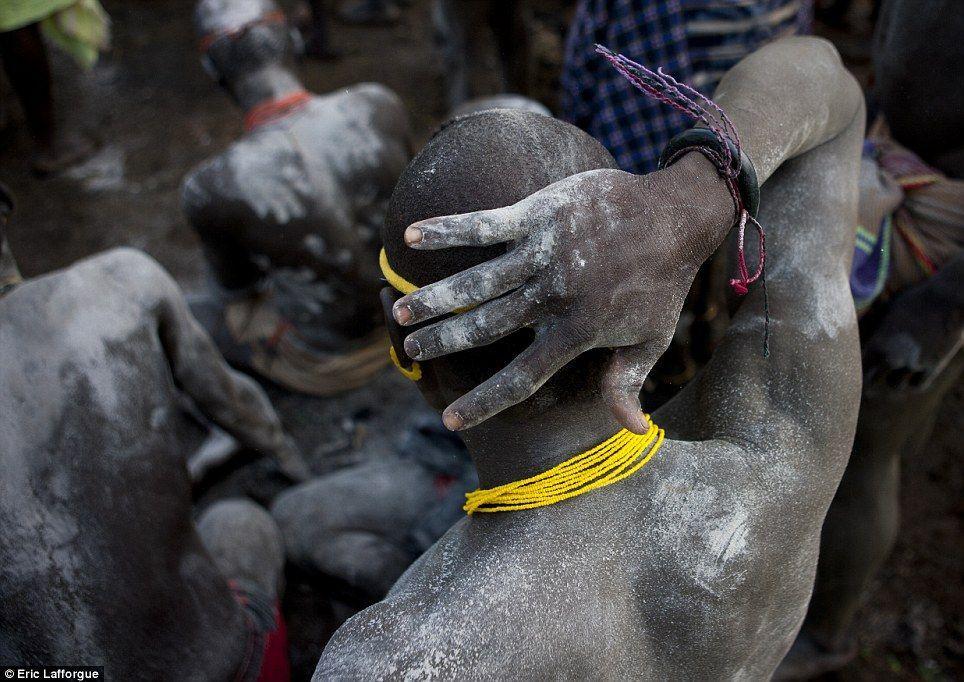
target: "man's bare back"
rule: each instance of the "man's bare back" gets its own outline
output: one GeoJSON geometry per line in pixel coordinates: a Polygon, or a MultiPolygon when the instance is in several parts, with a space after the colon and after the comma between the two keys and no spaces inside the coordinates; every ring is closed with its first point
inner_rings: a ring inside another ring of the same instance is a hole
{"type": "MultiPolygon", "coordinates": [[[[762,221],[767,227],[770,261],[767,282],[772,333],[768,359],[762,354],[764,291],[758,287],[744,299],[726,337],[706,370],[652,419],[667,430],[668,439],[646,467],[621,482],[545,508],[473,516],[460,522],[403,576],[385,600],[348,621],[327,646],[313,679],[466,677],[610,679],[764,678],[771,674],[791,644],[803,618],[814,577],[821,524],[849,455],[859,404],[859,346],[848,277],[863,125],[859,97],[836,56],[817,41],[778,42],[749,64],[792,64],[794,51],[804,50],[840,83],[850,110],[825,143],[780,165],[764,188],[762,221]]],[[[485,487],[529,476],[604,440],[620,429],[603,392],[599,360],[576,359],[528,399],[463,432],[485,487]]],[[[440,408],[473,382],[470,359],[421,362],[423,392],[440,408]]],[[[441,134],[439,157],[472,146],[447,130],[441,134]]],[[[491,123],[503,139],[536,139],[532,131],[515,134],[508,118],[491,123]]],[[[457,187],[465,180],[458,167],[479,168],[469,158],[453,160],[445,175],[457,187]]],[[[410,184],[397,205],[419,204],[410,184]]],[[[560,156],[587,145],[559,141],[560,156]]],[[[640,206],[659,205],[657,196],[640,196],[640,206]]],[[[402,222],[421,219],[416,208],[402,222]]],[[[402,274],[421,284],[415,270],[402,274]]],[[[519,169],[539,162],[518,160],[519,169]]]]}
{"type": "Polygon", "coordinates": [[[21,283],[0,298],[0,467],[0,554],[7,558],[0,569],[0,650],[12,660],[41,664],[57,661],[108,666],[109,674],[123,680],[146,675],[162,679],[211,679],[231,677],[243,659],[247,633],[244,616],[192,525],[190,483],[186,462],[184,399],[189,399],[207,417],[247,446],[279,458],[290,472],[304,474],[303,463],[286,438],[263,392],[253,381],[229,369],[192,317],[174,281],[151,258],[130,249],[118,249],[86,260],[64,270],[21,283]]]}

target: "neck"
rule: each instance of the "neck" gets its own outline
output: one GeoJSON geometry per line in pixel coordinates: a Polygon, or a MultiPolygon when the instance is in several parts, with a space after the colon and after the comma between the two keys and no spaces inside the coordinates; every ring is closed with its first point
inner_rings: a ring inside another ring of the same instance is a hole
{"type": "Polygon", "coordinates": [[[303,85],[290,71],[280,64],[272,64],[255,71],[241,75],[229,84],[230,91],[242,109],[246,113],[256,106],[265,102],[281,98],[303,89],[303,85]]]}
{"type": "Polygon", "coordinates": [[[580,401],[571,401],[544,409],[522,408],[512,408],[461,434],[476,466],[482,488],[489,488],[533,476],[597,445],[618,432],[621,428],[599,395],[580,401]]]}

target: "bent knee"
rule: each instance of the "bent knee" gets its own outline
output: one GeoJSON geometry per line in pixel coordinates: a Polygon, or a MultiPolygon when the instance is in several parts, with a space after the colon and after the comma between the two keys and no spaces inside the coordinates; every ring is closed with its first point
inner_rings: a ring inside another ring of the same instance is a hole
{"type": "Polygon", "coordinates": [[[230,499],[214,503],[203,512],[197,522],[197,530],[202,542],[218,567],[227,579],[239,579],[253,582],[271,595],[276,595],[279,589],[284,563],[284,555],[282,535],[271,515],[263,508],[250,500],[242,499],[230,499]]]}

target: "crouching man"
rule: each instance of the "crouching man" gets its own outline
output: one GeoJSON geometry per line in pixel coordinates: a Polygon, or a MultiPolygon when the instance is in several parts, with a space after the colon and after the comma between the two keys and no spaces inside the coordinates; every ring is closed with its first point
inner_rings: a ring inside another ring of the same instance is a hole
{"type": "Polygon", "coordinates": [[[226,501],[213,506],[194,524],[184,434],[191,431],[182,403],[186,400],[242,444],[276,458],[294,479],[308,474],[262,390],[253,381],[230,370],[190,313],[177,285],[154,260],[124,248],[95,256],[56,273],[22,281],[4,237],[4,223],[12,208],[8,193],[0,187],[0,424],[0,650],[0,662],[21,665],[103,665],[108,679],[227,680],[285,679],[284,633],[276,607],[284,560],[281,536],[269,514],[249,501],[226,501]]]}
{"type": "Polygon", "coordinates": [[[287,65],[289,35],[280,9],[270,0],[201,0],[195,15],[206,67],[244,111],[245,134],[225,150],[201,164],[183,180],[183,204],[186,215],[200,237],[221,291],[206,301],[193,301],[192,307],[232,364],[250,370],[291,390],[316,395],[328,395],[360,386],[386,364],[386,341],[377,300],[380,278],[377,266],[378,231],[391,190],[410,156],[408,115],[396,94],[378,84],[361,84],[322,96],[310,94],[287,65]]]}

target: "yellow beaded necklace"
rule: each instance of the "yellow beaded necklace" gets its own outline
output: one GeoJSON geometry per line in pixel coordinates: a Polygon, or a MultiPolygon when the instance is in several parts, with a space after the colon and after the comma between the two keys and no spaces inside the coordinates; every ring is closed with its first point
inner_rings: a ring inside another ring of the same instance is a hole
{"type": "MultiPolygon", "coordinates": [[[[646,414],[651,428],[642,435],[623,429],[602,443],[561,463],[553,468],[532,477],[487,489],[478,489],[466,495],[467,501],[463,508],[467,513],[517,511],[547,506],[623,480],[644,467],[660,448],[664,440],[664,431],[653,423],[646,414]]],[[[415,292],[419,287],[399,276],[391,267],[383,248],[379,260],[383,274],[390,285],[405,295],[415,292]]],[[[406,376],[416,382],[421,376],[421,368],[417,362],[412,362],[412,369],[401,366],[393,347],[389,353],[397,368],[406,376]]]]}
{"type": "Polygon", "coordinates": [[[467,501],[463,509],[470,515],[476,512],[518,511],[550,505],[623,480],[642,468],[659,450],[664,440],[664,431],[651,422],[647,434],[639,435],[624,429],[599,445],[535,476],[488,489],[480,489],[467,494],[467,501]]]}

